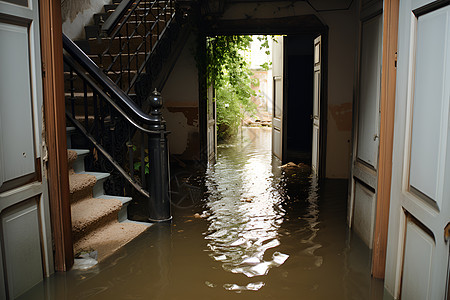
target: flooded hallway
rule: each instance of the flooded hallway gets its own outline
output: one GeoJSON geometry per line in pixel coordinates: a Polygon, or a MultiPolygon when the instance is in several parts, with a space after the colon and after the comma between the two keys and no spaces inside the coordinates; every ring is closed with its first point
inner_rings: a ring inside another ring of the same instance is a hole
{"type": "Polygon", "coordinates": [[[204,179],[194,180],[199,186],[204,182],[204,193],[193,205],[182,208],[173,208],[173,223],[154,224],[147,231],[110,257],[89,269],[54,274],[23,295],[19,299],[256,299],[383,299],[383,281],[370,278],[371,254],[366,245],[346,226],[348,182],[344,180],[317,180],[306,166],[282,168],[276,159],[272,160],[271,145],[271,129],[262,127],[244,128],[237,142],[218,145],[217,163],[208,167],[204,179]]]}
{"type": "Polygon", "coordinates": [[[450,51],[450,0],[84,0],[0,0],[0,299],[382,299],[433,300],[450,299],[450,51]],[[254,35],[261,53],[270,60],[249,62],[246,55],[254,35]],[[236,142],[220,142],[237,135],[236,142]],[[79,264],[88,262],[90,267],[83,270],[79,264]],[[266,110],[256,115],[254,107],[266,110]]]}

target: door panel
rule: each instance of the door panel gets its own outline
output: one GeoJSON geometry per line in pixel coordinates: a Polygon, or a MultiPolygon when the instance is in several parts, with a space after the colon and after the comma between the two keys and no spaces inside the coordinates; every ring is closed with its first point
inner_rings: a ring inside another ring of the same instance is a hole
{"type": "Polygon", "coordinates": [[[432,12],[419,18],[417,24],[417,39],[415,73],[414,101],[412,123],[410,178],[410,186],[428,197],[440,207],[442,203],[442,194],[437,195],[438,191],[442,191],[444,165],[446,150],[445,135],[447,131],[449,98],[444,96],[443,83],[445,72],[445,59],[449,50],[447,44],[448,40],[441,38],[449,34],[446,11],[444,9],[432,12]]]}
{"type": "Polygon", "coordinates": [[[322,48],[321,35],[314,40],[314,67],[313,100],[313,114],[312,119],[313,125],[312,160],[311,164],[313,173],[317,176],[319,171],[320,149],[320,108],[322,77],[321,69],[322,57],[322,48]]]}
{"type": "Polygon", "coordinates": [[[357,148],[357,158],[366,163],[375,169],[377,169],[379,137],[379,107],[381,83],[381,69],[382,37],[382,15],[378,15],[362,23],[361,48],[360,77],[360,94],[358,106],[358,125],[357,148]]]}
{"type": "Polygon", "coordinates": [[[430,299],[431,277],[433,254],[435,247],[435,243],[433,237],[418,224],[414,221],[412,217],[408,217],[406,227],[405,249],[404,260],[402,291],[401,295],[403,299],[430,299]],[[417,260],[418,256],[422,259],[417,260]]]}
{"type": "Polygon", "coordinates": [[[283,135],[284,126],[285,122],[283,106],[284,102],[284,53],[284,36],[275,37],[277,42],[273,43],[272,58],[273,90],[273,107],[272,130],[272,154],[282,161],[284,161],[285,149],[283,135]]]}
{"type": "Polygon", "coordinates": [[[13,297],[17,297],[42,280],[43,274],[41,259],[41,252],[39,226],[39,216],[37,203],[37,199],[33,198],[21,203],[6,211],[2,217],[2,232],[4,240],[6,262],[7,272],[9,284],[9,292],[13,297]]]}
{"type": "Polygon", "coordinates": [[[4,71],[0,73],[0,90],[1,98],[8,101],[0,101],[0,126],[2,129],[2,139],[0,145],[0,150],[2,162],[0,171],[2,174],[2,181],[6,182],[35,172],[35,161],[32,108],[29,45],[28,25],[22,24],[14,24],[0,23],[0,40],[9,42],[4,42],[0,44],[0,66],[4,71]],[[18,70],[13,72],[5,72],[5,70],[18,70]]]}
{"type": "Polygon", "coordinates": [[[449,246],[444,237],[444,230],[450,219],[450,143],[449,129],[450,67],[450,8],[448,2],[411,1],[407,0],[400,3],[398,65],[396,108],[396,119],[395,123],[391,199],[385,285],[394,296],[406,299],[444,299],[447,286],[449,246]],[[414,276],[413,272],[421,273],[414,276]]]}

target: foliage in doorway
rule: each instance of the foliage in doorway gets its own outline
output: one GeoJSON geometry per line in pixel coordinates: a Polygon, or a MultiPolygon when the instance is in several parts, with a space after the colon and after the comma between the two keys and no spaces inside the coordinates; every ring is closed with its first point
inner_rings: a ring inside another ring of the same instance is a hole
{"type": "Polygon", "coordinates": [[[255,110],[256,106],[251,100],[251,96],[256,95],[251,86],[251,75],[253,75],[245,58],[245,51],[250,48],[251,36],[216,36],[207,39],[207,50],[208,54],[207,71],[207,82],[208,86],[214,85],[217,117],[218,139],[223,140],[229,139],[236,135],[240,124],[245,112],[251,113],[255,110]]]}

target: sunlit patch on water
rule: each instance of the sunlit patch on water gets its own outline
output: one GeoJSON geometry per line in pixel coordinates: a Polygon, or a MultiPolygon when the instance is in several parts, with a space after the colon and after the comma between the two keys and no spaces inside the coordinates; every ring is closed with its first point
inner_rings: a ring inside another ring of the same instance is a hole
{"type": "MultiPolygon", "coordinates": [[[[250,278],[267,275],[272,268],[281,266],[289,258],[289,254],[274,251],[266,252],[280,246],[279,229],[285,218],[286,213],[282,205],[285,198],[279,192],[279,176],[274,176],[272,169],[270,143],[256,140],[262,136],[254,137],[254,140],[250,134],[250,140],[239,143],[233,151],[225,152],[229,147],[223,146],[219,156],[218,163],[212,167],[207,176],[207,184],[209,196],[206,205],[208,209],[208,230],[204,233],[211,258],[220,263],[224,270],[236,274],[242,274],[250,278]],[[236,153],[240,155],[231,154],[236,153]]],[[[224,289],[233,291],[258,290],[264,286],[264,281],[243,286],[236,284],[225,284],[224,289]]]]}

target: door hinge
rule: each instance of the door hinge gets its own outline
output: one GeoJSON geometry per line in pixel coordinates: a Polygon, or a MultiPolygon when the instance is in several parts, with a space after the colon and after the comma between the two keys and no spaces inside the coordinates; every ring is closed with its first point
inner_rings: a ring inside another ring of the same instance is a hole
{"type": "Polygon", "coordinates": [[[450,223],[448,223],[444,229],[444,237],[446,244],[450,239],[450,223]]]}
{"type": "Polygon", "coordinates": [[[394,65],[396,69],[397,67],[397,52],[395,52],[394,57],[394,65]]]}
{"type": "Polygon", "coordinates": [[[42,77],[46,77],[46,67],[45,63],[42,63],[42,77]]]}

